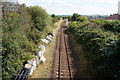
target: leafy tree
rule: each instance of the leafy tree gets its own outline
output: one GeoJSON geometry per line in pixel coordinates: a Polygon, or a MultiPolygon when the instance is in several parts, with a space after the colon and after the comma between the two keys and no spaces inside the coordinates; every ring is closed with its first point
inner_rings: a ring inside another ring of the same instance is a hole
{"type": "Polygon", "coordinates": [[[39,31],[43,31],[46,27],[47,26],[48,26],[51,20],[50,16],[49,16],[45,10],[38,6],[33,6],[35,7],[29,7],[29,13],[31,14],[32,18],[32,19],[34,23],[35,29],[36,27],[39,31]]]}
{"type": "Polygon", "coordinates": [[[76,18],[76,22],[77,21],[83,22],[88,20],[87,17],[83,16],[80,16],[76,18]]]}
{"type": "Polygon", "coordinates": [[[38,6],[30,7],[26,7],[26,5],[24,4],[20,5],[18,4],[19,7],[18,12],[8,12],[4,13],[4,16],[2,22],[3,22],[2,27],[2,36],[3,34],[2,41],[2,57],[3,61],[2,66],[4,66],[2,70],[2,77],[5,78],[10,78],[14,77],[19,70],[22,69],[23,65],[22,65],[24,61],[28,60],[34,57],[33,55],[35,50],[37,50],[37,46],[34,43],[34,41],[40,42],[40,39],[49,33],[53,28],[54,27],[52,22],[52,18],[47,13],[45,10],[38,6]]]}
{"type": "Polygon", "coordinates": [[[54,24],[56,21],[57,23],[59,19],[60,21],[60,17],[55,15],[56,14],[52,14],[51,16],[53,19],[54,24]]]}
{"type": "Polygon", "coordinates": [[[56,17],[55,14],[52,14],[51,17],[55,18],[56,17]]]}
{"type": "Polygon", "coordinates": [[[72,21],[77,21],[77,18],[81,16],[82,15],[80,15],[76,13],[75,12],[71,18],[72,21]]]}

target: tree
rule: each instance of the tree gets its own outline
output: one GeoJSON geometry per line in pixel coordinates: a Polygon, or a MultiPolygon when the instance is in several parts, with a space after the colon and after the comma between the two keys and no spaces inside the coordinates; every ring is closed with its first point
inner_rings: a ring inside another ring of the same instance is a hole
{"type": "Polygon", "coordinates": [[[78,17],[82,16],[76,13],[75,12],[71,18],[72,21],[76,21],[78,17]]]}
{"type": "Polygon", "coordinates": [[[76,22],[77,21],[83,22],[88,20],[87,17],[83,16],[80,16],[76,18],[76,22]]]}
{"type": "Polygon", "coordinates": [[[56,17],[55,14],[52,14],[51,17],[54,18],[56,17]]]}
{"type": "Polygon", "coordinates": [[[29,13],[31,14],[32,18],[32,19],[34,23],[35,29],[36,27],[39,31],[43,31],[46,27],[47,26],[48,26],[51,20],[50,21],[50,17],[45,10],[38,6],[33,6],[35,7],[29,7],[29,13]]]}

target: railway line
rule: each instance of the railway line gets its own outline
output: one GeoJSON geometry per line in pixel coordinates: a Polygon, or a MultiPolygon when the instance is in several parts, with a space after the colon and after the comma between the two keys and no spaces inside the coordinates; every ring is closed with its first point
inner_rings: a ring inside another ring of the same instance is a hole
{"type": "Polygon", "coordinates": [[[64,26],[65,22],[63,21],[61,24],[61,26],[59,30],[58,31],[57,40],[55,52],[53,64],[53,66],[52,79],[58,79],[58,80],[62,79],[67,78],[71,80],[74,78],[74,75],[76,71],[76,68],[73,67],[74,62],[72,56],[71,58],[72,50],[71,52],[68,40],[68,35],[66,34],[67,26],[64,26]]]}

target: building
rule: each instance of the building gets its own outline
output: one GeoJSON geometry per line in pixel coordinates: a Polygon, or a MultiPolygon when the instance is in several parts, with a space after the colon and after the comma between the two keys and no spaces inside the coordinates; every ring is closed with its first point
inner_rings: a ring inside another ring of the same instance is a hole
{"type": "Polygon", "coordinates": [[[120,20],[120,0],[118,3],[118,14],[114,14],[109,16],[110,17],[105,18],[108,20],[120,20]]]}
{"type": "Polygon", "coordinates": [[[114,15],[111,15],[105,19],[109,20],[118,20],[118,14],[112,14],[114,15]]]}

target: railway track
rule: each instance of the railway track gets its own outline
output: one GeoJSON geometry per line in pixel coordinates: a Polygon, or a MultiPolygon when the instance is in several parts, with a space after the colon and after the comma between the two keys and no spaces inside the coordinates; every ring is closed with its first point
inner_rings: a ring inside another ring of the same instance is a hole
{"type": "Polygon", "coordinates": [[[56,48],[54,57],[53,66],[52,79],[58,79],[59,80],[67,78],[68,79],[72,80],[74,76],[75,69],[73,67],[73,61],[71,57],[71,53],[72,53],[70,50],[68,40],[68,35],[65,34],[67,27],[65,26],[61,26],[58,32],[57,39],[56,48]]]}
{"type": "Polygon", "coordinates": [[[65,29],[62,25],[60,32],[60,40],[59,44],[60,42],[59,49],[59,60],[58,67],[58,71],[56,75],[57,78],[58,76],[58,79],[64,78],[68,78],[71,79],[71,73],[70,66],[68,53],[66,41],[66,37],[64,33],[65,29]]]}

